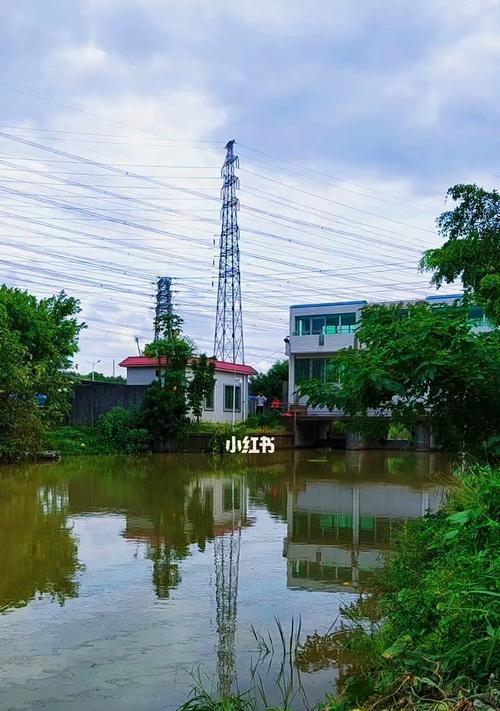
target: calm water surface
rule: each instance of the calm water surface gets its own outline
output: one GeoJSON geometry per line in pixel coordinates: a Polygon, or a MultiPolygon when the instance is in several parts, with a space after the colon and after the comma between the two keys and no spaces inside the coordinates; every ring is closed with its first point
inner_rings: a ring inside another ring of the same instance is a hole
{"type": "Polygon", "coordinates": [[[260,678],[270,703],[280,703],[284,692],[295,694],[294,709],[308,709],[336,685],[336,669],[304,673],[287,664],[282,668],[277,617],[287,634],[293,621],[302,620],[302,638],[315,631],[325,633],[338,617],[340,607],[356,599],[365,586],[367,572],[381,565],[381,556],[401,523],[438,509],[450,463],[444,455],[403,453],[295,451],[235,464],[195,455],[161,455],[140,459],[109,457],[68,459],[61,463],[0,468],[0,708],[99,711],[176,709],[187,697],[198,675],[206,688],[246,690],[260,678]],[[274,654],[260,653],[251,627],[273,639],[274,654]]]}

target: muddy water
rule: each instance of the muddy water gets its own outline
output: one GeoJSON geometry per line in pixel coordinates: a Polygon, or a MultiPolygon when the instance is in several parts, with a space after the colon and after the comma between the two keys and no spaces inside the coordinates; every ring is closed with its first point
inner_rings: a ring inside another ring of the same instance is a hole
{"type": "Polygon", "coordinates": [[[381,557],[401,523],[438,509],[450,460],[437,454],[299,451],[236,464],[227,458],[221,463],[207,457],[162,455],[139,459],[109,457],[69,459],[57,464],[0,468],[0,709],[22,709],[134,711],[177,709],[199,680],[207,690],[247,689],[261,683],[269,704],[283,703],[283,697],[294,698],[293,709],[307,709],[335,687],[338,671],[328,668],[311,673],[300,672],[284,653],[276,618],[282,627],[287,652],[292,626],[301,625],[300,636],[327,631],[338,617],[340,607],[356,599],[366,587],[366,572],[381,565],[381,557]],[[266,645],[256,639],[265,634],[266,645]]]}

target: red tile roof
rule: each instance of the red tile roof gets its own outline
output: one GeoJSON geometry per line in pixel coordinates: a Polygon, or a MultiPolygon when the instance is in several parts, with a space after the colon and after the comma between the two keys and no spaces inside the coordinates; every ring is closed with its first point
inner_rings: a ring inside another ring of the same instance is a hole
{"type": "MultiPolygon", "coordinates": [[[[215,363],[215,370],[221,372],[226,372],[247,375],[254,375],[258,373],[254,368],[248,365],[240,364],[236,364],[228,362],[209,359],[211,362],[215,363]]],[[[159,363],[158,358],[151,358],[143,356],[130,356],[121,361],[119,365],[126,368],[153,367],[158,367],[159,363]]],[[[159,365],[166,365],[166,358],[162,358],[159,365]]],[[[192,360],[196,360],[195,356],[192,360]]]]}

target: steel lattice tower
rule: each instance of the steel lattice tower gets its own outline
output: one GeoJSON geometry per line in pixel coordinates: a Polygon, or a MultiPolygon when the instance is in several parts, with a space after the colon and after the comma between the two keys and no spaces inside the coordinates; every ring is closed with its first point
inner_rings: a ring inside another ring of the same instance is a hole
{"type": "Polygon", "coordinates": [[[155,327],[154,340],[158,340],[159,336],[160,320],[159,322],[160,317],[168,314],[172,314],[172,300],[171,287],[172,279],[169,277],[158,277],[157,282],[157,289],[155,313],[154,326],[155,327]]]}
{"type": "Polygon", "coordinates": [[[236,191],[239,186],[239,180],[234,171],[239,165],[239,159],[234,153],[234,139],[226,144],[226,156],[221,173],[223,179],[222,196],[220,250],[218,284],[217,306],[214,343],[214,354],[217,359],[237,363],[244,363],[244,349],[241,298],[239,238],[239,231],[237,218],[238,202],[236,191]]]}

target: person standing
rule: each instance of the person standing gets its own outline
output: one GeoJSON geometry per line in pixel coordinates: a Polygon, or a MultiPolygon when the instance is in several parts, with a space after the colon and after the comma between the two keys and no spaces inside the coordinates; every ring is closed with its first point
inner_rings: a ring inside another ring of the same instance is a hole
{"type": "Polygon", "coordinates": [[[256,414],[259,415],[263,414],[265,403],[266,405],[267,399],[262,393],[259,393],[256,398],[256,414]]]}

